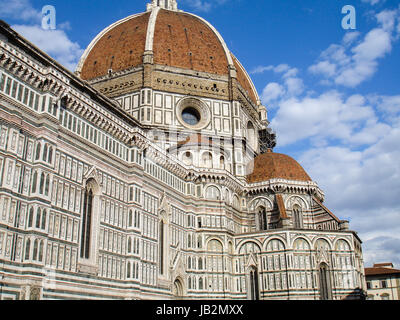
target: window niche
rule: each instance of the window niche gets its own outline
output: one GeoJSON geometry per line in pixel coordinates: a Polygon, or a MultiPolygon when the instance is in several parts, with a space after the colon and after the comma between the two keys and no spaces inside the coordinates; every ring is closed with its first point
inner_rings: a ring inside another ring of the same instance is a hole
{"type": "Polygon", "coordinates": [[[81,226],[79,260],[78,270],[83,273],[90,274],[97,274],[97,254],[99,222],[100,216],[96,213],[100,212],[100,204],[99,206],[101,188],[95,179],[89,178],[86,182],[86,186],[83,192],[83,204],[81,214],[81,226]]]}

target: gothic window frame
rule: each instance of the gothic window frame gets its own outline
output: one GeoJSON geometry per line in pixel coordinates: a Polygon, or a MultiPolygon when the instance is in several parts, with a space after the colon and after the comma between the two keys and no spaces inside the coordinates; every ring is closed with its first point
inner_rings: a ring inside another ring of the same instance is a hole
{"type": "Polygon", "coordinates": [[[266,208],[263,206],[259,207],[258,206],[257,213],[259,224],[259,230],[261,231],[265,231],[269,230],[269,225],[267,208],[266,208]]]}
{"type": "Polygon", "coordinates": [[[319,280],[319,284],[320,300],[332,300],[332,286],[331,273],[328,265],[324,262],[323,262],[319,264],[318,274],[319,280]]]}
{"type": "Polygon", "coordinates": [[[303,229],[303,215],[301,206],[297,205],[294,205],[292,210],[293,220],[293,225],[295,229],[303,229]]]}
{"type": "Polygon", "coordinates": [[[248,277],[249,285],[249,300],[260,300],[260,285],[258,268],[257,267],[253,265],[249,267],[249,273],[248,277]]]}
{"type": "Polygon", "coordinates": [[[89,178],[85,183],[86,187],[83,191],[83,204],[81,210],[82,215],[81,224],[80,244],[79,253],[79,259],[87,262],[84,263],[95,264],[96,260],[97,248],[97,229],[95,225],[99,224],[98,223],[98,218],[95,213],[99,211],[99,197],[100,187],[97,181],[93,178],[89,178]]]}

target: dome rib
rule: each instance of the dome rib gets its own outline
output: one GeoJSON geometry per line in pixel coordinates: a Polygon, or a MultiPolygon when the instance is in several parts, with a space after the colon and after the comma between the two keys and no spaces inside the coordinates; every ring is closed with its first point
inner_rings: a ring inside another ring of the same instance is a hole
{"type": "Polygon", "coordinates": [[[160,7],[156,7],[152,9],[150,18],[149,19],[147,34],[146,40],[145,51],[153,51],[154,41],[154,36],[156,23],[159,11],[160,11],[160,7]]]}

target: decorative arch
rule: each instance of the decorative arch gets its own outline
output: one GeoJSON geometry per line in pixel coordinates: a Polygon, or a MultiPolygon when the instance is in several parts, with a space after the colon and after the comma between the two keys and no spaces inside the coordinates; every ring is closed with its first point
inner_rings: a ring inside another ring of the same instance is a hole
{"type": "Polygon", "coordinates": [[[326,250],[332,250],[332,247],[330,242],[329,239],[328,239],[324,237],[319,237],[314,240],[314,246],[316,249],[321,247],[320,245],[324,244],[323,248],[326,250]]]}
{"type": "Polygon", "coordinates": [[[249,294],[249,300],[259,300],[260,298],[259,285],[259,275],[258,268],[254,266],[251,266],[249,269],[249,274],[248,278],[249,288],[251,290],[248,290],[249,294]]]}
{"type": "Polygon", "coordinates": [[[213,238],[213,239],[208,240],[207,245],[207,250],[210,252],[216,252],[220,253],[224,252],[224,247],[222,242],[218,239],[213,238]]]}
{"type": "Polygon", "coordinates": [[[282,239],[278,238],[274,237],[276,238],[269,239],[267,243],[266,241],[265,248],[268,252],[284,251],[286,249],[286,245],[284,241],[282,239]]]}
{"type": "Polygon", "coordinates": [[[192,152],[188,151],[186,151],[182,153],[181,157],[182,161],[185,165],[189,166],[193,165],[193,158],[194,160],[192,152]]]}
{"type": "Polygon", "coordinates": [[[292,248],[295,250],[311,250],[312,246],[312,244],[310,240],[304,237],[300,237],[302,236],[295,238],[292,243],[292,248]],[[307,249],[303,244],[300,246],[296,246],[297,243],[301,243],[300,242],[306,243],[307,245],[307,249]]]}
{"type": "Polygon", "coordinates": [[[303,227],[303,211],[300,205],[296,204],[292,207],[292,215],[293,225],[295,229],[302,229],[303,227]]]}
{"type": "Polygon", "coordinates": [[[272,210],[273,206],[272,202],[267,198],[265,197],[259,197],[254,199],[249,203],[249,207],[251,211],[255,211],[257,208],[261,206],[266,208],[268,210],[272,210]]]}
{"type": "Polygon", "coordinates": [[[219,158],[219,168],[223,170],[227,169],[226,168],[226,159],[224,155],[221,155],[219,158]]]}
{"type": "Polygon", "coordinates": [[[332,293],[331,276],[329,268],[327,264],[323,262],[319,266],[319,275],[320,295],[320,299],[323,300],[332,300],[332,293]]]}
{"type": "Polygon", "coordinates": [[[317,263],[325,263],[328,267],[331,262],[330,261],[330,256],[331,256],[330,252],[332,249],[331,245],[327,239],[321,237],[316,240],[314,245],[315,249],[316,259],[317,263]]]}
{"type": "Polygon", "coordinates": [[[240,210],[241,205],[240,204],[240,200],[239,198],[235,193],[232,198],[232,205],[235,209],[240,210]]]}
{"type": "Polygon", "coordinates": [[[202,166],[206,168],[213,168],[213,154],[209,151],[204,151],[201,156],[201,166],[202,166]]]}
{"type": "Polygon", "coordinates": [[[219,188],[215,185],[210,185],[206,187],[205,195],[207,199],[212,200],[221,200],[221,192],[220,188],[219,188]]]}
{"type": "Polygon", "coordinates": [[[297,195],[293,195],[289,197],[288,197],[285,204],[285,207],[288,208],[292,209],[295,205],[298,205],[303,211],[310,210],[309,204],[301,197],[297,195]]]}
{"type": "Polygon", "coordinates": [[[334,247],[336,251],[351,251],[352,249],[351,243],[346,239],[342,238],[337,238],[333,244],[333,249],[334,247]]]}
{"type": "Polygon", "coordinates": [[[238,246],[239,248],[238,252],[241,254],[260,253],[261,251],[262,245],[260,244],[258,240],[243,240],[243,242],[238,246]]]}
{"type": "Polygon", "coordinates": [[[83,204],[81,208],[81,225],[80,244],[79,261],[80,265],[88,266],[91,274],[96,272],[94,268],[97,264],[97,256],[98,242],[100,218],[99,211],[100,213],[100,208],[101,186],[98,181],[97,172],[93,167],[84,178],[85,189],[83,191],[83,204]]]}
{"type": "Polygon", "coordinates": [[[177,277],[179,278],[176,278],[173,284],[172,288],[172,292],[175,297],[176,298],[178,299],[184,297],[184,286],[183,281],[181,277],[177,277]]]}

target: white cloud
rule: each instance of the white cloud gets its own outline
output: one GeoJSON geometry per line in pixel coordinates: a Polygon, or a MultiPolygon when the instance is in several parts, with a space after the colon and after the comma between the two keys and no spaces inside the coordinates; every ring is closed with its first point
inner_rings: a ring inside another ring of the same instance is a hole
{"type": "Polygon", "coordinates": [[[347,45],[351,44],[360,36],[360,32],[354,31],[352,32],[347,32],[345,36],[343,38],[343,43],[347,45]]]}
{"type": "Polygon", "coordinates": [[[215,7],[223,4],[227,2],[227,0],[216,0],[212,1],[206,0],[186,0],[181,2],[185,2],[190,6],[194,8],[194,9],[198,11],[207,12],[211,10],[211,9],[215,7]]]}
{"type": "Polygon", "coordinates": [[[41,12],[32,6],[31,1],[27,0],[0,0],[0,16],[7,18],[14,19],[21,22],[12,26],[12,28],[39,48],[51,56],[61,64],[72,71],[74,70],[76,65],[84,51],[77,42],[70,40],[66,32],[66,31],[71,30],[71,24],[67,21],[57,25],[57,30],[45,30],[41,28],[41,12]]]}
{"type": "Polygon", "coordinates": [[[274,83],[269,83],[264,89],[261,96],[262,101],[266,104],[269,104],[269,102],[273,101],[279,98],[285,93],[285,89],[280,84],[273,82],[274,83]]]}
{"type": "MultiPolygon", "coordinates": [[[[364,251],[364,258],[366,267],[372,267],[374,263],[385,262],[392,262],[397,270],[400,266],[400,239],[396,237],[390,236],[381,236],[368,240],[364,242],[364,247],[368,249],[364,251]]],[[[399,219],[398,215],[396,218],[399,219]]]]}
{"type": "Polygon", "coordinates": [[[396,95],[398,96],[382,96],[378,97],[379,101],[378,104],[380,111],[391,114],[391,115],[395,115],[400,113],[400,95],[396,95]]]}
{"type": "Polygon", "coordinates": [[[293,77],[290,77],[285,80],[285,83],[287,87],[287,93],[291,96],[296,96],[302,94],[304,90],[304,86],[303,81],[302,79],[293,77]]]}
{"type": "Polygon", "coordinates": [[[383,2],[386,0],[362,0],[362,2],[372,4],[370,5],[375,5],[379,3],[379,2],[383,2]]]}
{"type": "Polygon", "coordinates": [[[5,18],[9,18],[32,22],[32,23],[36,23],[41,21],[41,14],[38,10],[34,9],[29,0],[0,0],[0,15],[3,19],[5,18]]]}
{"type": "Polygon", "coordinates": [[[275,106],[273,105],[268,105],[272,102],[280,98],[284,97],[288,98],[302,94],[304,90],[304,84],[302,79],[297,76],[299,72],[298,68],[293,68],[286,64],[281,64],[277,66],[269,65],[271,66],[261,66],[257,67],[251,72],[252,74],[261,73],[268,71],[272,71],[277,74],[281,76],[284,85],[279,84],[276,82],[272,82],[266,85],[262,92],[261,97],[262,102],[272,108],[275,106]]]}
{"type": "Polygon", "coordinates": [[[291,69],[289,65],[285,64],[281,64],[277,66],[270,65],[268,66],[259,66],[254,69],[249,73],[254,74],[259,74],[263,73],[267,71],[273,71],[273,72],[281,74],[282,73],[288,74],[288,76],[293,75],[291,74],[296,74],[298,70],[294,68],[295,69],[291,69]]]}
{"type": "Polygon", "coordinates": [[[337,91],[328,91],[316,97],[308,96],[302,98],[298,97],[284,98],[277,102],[279,108],[271,122],[271,126],[277,131],[279,139],[279,145],[284,146],[308,139],[314,139],[320,145],[321,139],[344,142],[353,146],[358,146],[375,142],[381,137],[387,133],[389,128],[387,124],[379,122],[373,107],[369,105],[367,99],[359,95],[353,95],[346,99],[337,91]]]}
{"type": "Polygon", "coordinates": [[[311,66],[309,69],[309,71],[315,74],[321,74],[330,77],[334,76],[336,73],[336,64],[330,62],[325,60],[326,61],[320,61],[320,62],[316,64],[311,66]]]}
{"type": "MultiPolygon", "coordinates": [[[[376,15],[376,17],[379,27],[369,31],[359,43],[354,43],[360,34],[357,32],[351,32],[346,34],[343,39],[342,44],[333,44],[329,46],[327,50],[323,51],[318,62],[308,68],[309,72],[318,75],[323,76],[326,80],[331,80],[336,84],[348,87],[355,87],[372,77],[376,72],[378,68],[378,61],[392,51],[392,44],[395,40],[394,35],[395,21],[400,17],[400,10],[384,10],[376,15]]],[[[327,84],[332,83],[328,81],[327,84]]]]}
{"type": "Polygon", "coordinates": [[[266,71],[270,71],[274,69],[274,67],[272,66],[259,66],[257,67],[250,72],[252,74],[260,74],[265,72],[266,71]]]}
{"type": "Polygon", "coordinates": [[[400,143],[400,128],[399,123],[389,127],[386,133],[368,147],[362,150],[356,150],[343,146],[330,146],[313,148],[305,152],[300,156],[299,160],[313,179],[317,181],[326,194],[326,205],[338,216],[344,219],[350,219],[351,229],[357,231],[364,242],[364,254],[368,265],[374,262],[391,261],[400,263],[400,248],[394,251],[389,248],[399,242],[400,226],[400,205],[398,198],[400,191],[400,143]],[[385,237],[385,245],[382,244],[382,237],[385,237]]]}
{"type": "Polygon", "coordinates": [[[47,53],[60,63],[72,71],[74,71],[76,65],[84,50],[80,46],[78,43],[71,41],[63,30],[43,30],[40,26],[16,25],[11,27],[28,40],[47,53]]]}

